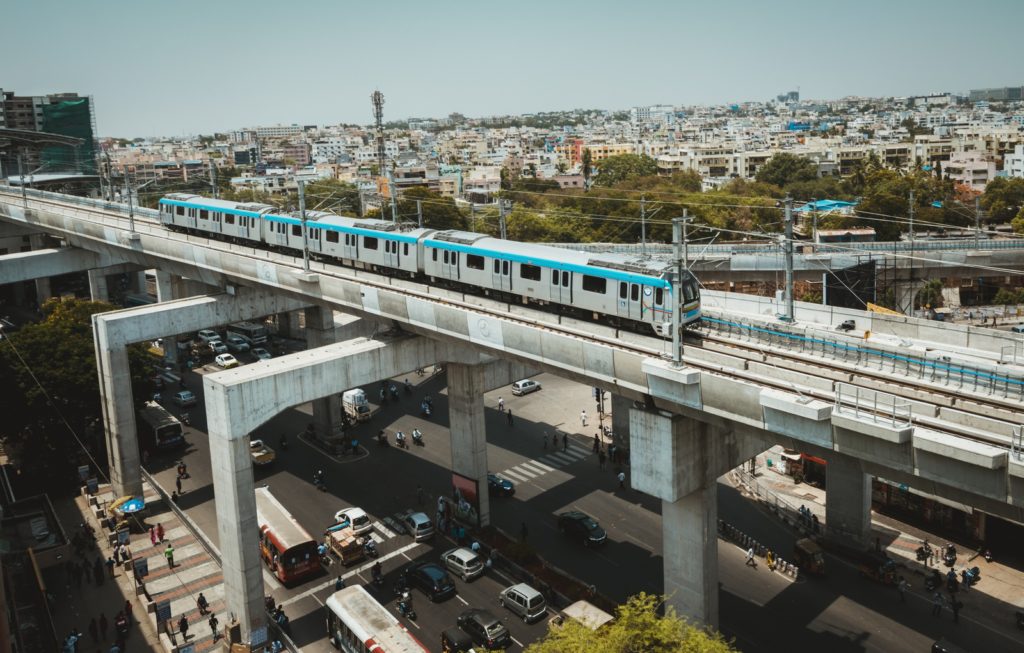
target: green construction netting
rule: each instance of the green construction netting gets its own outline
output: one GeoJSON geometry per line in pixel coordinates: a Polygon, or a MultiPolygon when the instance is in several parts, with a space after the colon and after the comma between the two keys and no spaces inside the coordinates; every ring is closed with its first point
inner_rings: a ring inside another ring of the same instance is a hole
{"type": "Polygon", "coordinates": [[[74,100],[69,100],[42,106],[43,118],[41,131],[80,138],[85,141],[77,147],[61,146],[52,146],[41,149],[41,164],[46,172],[77,171],[86,174],[96,174],[95,150],[90,101],[88,97],[74,100]]]}

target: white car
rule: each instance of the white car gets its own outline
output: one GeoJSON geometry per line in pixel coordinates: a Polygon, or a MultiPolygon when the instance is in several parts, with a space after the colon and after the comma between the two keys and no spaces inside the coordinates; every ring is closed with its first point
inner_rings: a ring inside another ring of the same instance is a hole
{"type": "Polygon", "coordinates": [[[518,396],[525,395],[541,389],[541,384],[535,381],[528,379],[523,379],[512,384],[512,394],[518,396]]]}
{"type": "Polygon", "coordinates": [[[229,351],[226,345],[219,339],[213,339],[208,342],[207,345],[210,351],[215,354],[225,354],[229,351]]]}
{"type": "Polygon", "coordinates": [[[355,535],[361,535],[372,530],[372,522],[369,516],[361,508],[355,507],[339,510],[334,516],[335,522],[339,523],[347,518],[350,522],[355,535]]]}
{"type": "Polygon", "coordinates": [[[270,360],[272,357],[270,353],[264,348],[254,348],[251,352],[256,359],[261,360],[270,360]]]}
{"type": "Polygon", "coordinates": [[[224,369],[229,369],[240,365],[240,363],[231,353],[224,353],[215,357],[215,364],[224,369]]]}
{"type": "Polygon", "coordinates": [[[242,352],[246,352],[250,350],[250,345],[245,340],[238,336],[234,335],[229,335],[226,340],[226,344],[230,351],[237,353],[242,352]]]}
{"type": "Polygon", "coordinates": [[[200,340],[204,343],[208,343],[212,340],[220,340],[220,335],[214,330],[205,329],[199,331],[197,335],[200,340]]]}

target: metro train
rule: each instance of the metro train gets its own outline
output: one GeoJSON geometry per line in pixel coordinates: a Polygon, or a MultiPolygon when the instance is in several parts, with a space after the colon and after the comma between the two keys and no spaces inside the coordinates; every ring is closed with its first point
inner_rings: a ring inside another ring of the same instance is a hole
{"type": "MultiPolygon", "coordinates": [[[[306,238],[311,258],[392,275],[401,275],[439,285],[499,298],[503,301],[558,308],[560,312],[642,332],[652,330],[661,337],[671,337],[672,290],[670,278],[671,262],[610,253],[593,254],[548,246],[500,239],[472,232],[423,228],[404,229],[390,221],[342,216],[318,211],[306,211],[306,238]]],[[[297,213],[285,214],[266,204],[225,201],[176,192],[159,200],[160,223],[171,229],[231,242],[294,254],[303,251],[303,227],[297,213]]],[[[681,281],[683,296],[682,311],[684,328],[701,319],[700,295],[696,278],[687,270],[681,281]]]]}

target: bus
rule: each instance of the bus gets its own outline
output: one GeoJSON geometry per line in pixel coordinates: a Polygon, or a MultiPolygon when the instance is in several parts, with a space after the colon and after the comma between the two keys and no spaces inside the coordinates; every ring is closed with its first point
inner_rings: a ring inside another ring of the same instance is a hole
{"type": "Polygon", "coordinates": [[[226,336],[236,335],[244,340],[252,347],[265,344],[268,339],[268,329],[262,324],[247,322],[241,322],[228,325],[226,332],[226,336]]]}
{"type": "Polygon", "coordinates": [[[424,646],[385,608],[378,602],[360,585],[351,585],[336,592],[327,599],[325,605],[328,636],[334,647],[346,653],[427,653],[428,649],[424,646]]]}
{"type": "Polygon", "coordinates": [[[268,487],[262,487],[255,490],[258,523],[260,532],[259,546],[262,557],[275,577],[286,585],[298,582],[319,573],[321,569],[317,543],[271,493],[268,487]]]}
{"type": "Polygon", "coordinates": [[[158,403],[153,401],[147,401],[139,412],[138,428],[140,439],[160,450],[171,450],[180,448],[185,445],[184,431],[181,422],[158,403]]]}

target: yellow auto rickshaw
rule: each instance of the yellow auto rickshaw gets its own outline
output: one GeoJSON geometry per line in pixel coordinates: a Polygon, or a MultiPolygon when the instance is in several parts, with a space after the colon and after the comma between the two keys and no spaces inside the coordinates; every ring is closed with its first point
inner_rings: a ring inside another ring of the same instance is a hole
{"type": "Polygon", "coordinates": [[[794,560],[799,569],[803,572],[814,575],[823,576],[825,572],[825,563],[823,551],[819,544],[810,538],[802,538],[795,543],[794,548],[794,560]]]}

